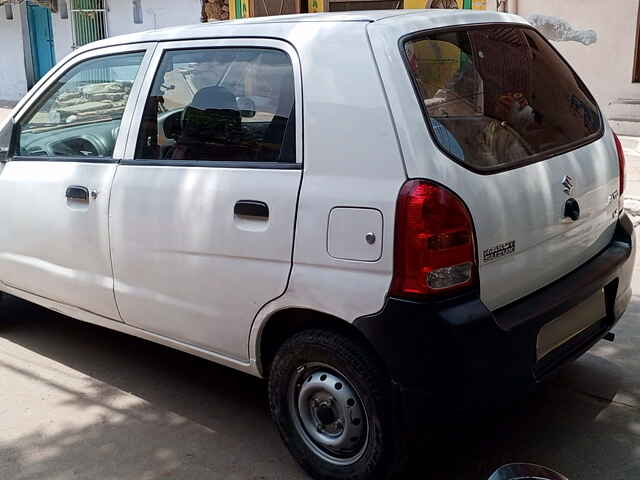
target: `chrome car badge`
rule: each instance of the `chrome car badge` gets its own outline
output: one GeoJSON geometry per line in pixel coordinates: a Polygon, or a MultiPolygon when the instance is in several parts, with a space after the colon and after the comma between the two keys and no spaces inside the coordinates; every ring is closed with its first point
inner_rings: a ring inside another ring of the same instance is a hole
{"type": "Polygon", "coordinates": [[[562,181],[562,185],[564,186],[563,192],[570,196],[574,193],[573,192],[575,186],[573,178],[569,176],[565,176],[562,181]]]}

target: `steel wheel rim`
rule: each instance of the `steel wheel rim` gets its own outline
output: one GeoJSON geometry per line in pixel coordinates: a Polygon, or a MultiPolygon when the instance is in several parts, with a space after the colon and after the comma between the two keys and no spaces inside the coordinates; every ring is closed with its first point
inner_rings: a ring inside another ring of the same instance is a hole
{"type": "Polygon", "coordinates": [[[365,407],[357,390],[346,376],[333,367],[320,363],[307,363],[298,368],[292,378],[289,390],[289,409],[296,429],[308,447],[317,455],[326,461],[336,465],[350,465],[358,461],[366,451],[370,427],[365,407]]]}

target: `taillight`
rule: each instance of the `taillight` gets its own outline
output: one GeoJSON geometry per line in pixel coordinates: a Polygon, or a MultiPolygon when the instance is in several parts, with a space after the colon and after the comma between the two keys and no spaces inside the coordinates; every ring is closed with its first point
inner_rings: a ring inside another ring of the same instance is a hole
{"type": "Polygon", "coordinates": [[[394,262],[394,275],[390,293],[395,296],[410,297],[444,294],[471,286],[475,283],[477,276],[476,250],[472,220],[468,210],[460,198],[443,186],[424,180],[408,180],[401,189],[397,201],[394,262]]]}
{"type": "Polygon", "coordinates": [[[626,182],[625,171],[625,156],[623,147],[617,135],[615,133],[613,134],[616,146],[618,158],[619,166],[619,195],[621,198],[624,191],[626,182]]]}

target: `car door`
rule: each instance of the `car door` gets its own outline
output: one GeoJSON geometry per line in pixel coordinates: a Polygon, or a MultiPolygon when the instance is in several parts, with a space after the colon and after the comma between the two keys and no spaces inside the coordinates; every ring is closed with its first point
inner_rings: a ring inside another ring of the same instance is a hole
{"type": "Polygon", "coordinates": [[[113,293],[113,278],[109,248],[108,225],[109,192],[118,161],[124,151],[126,127],[135,107],[128,100],[142,83],[141,73],[150,59],[151,45],[140,44],[130,47],[108,48],[82,54],[72,60],[46,82],[15,116],[12,146],[8,161],[2,163],[0,174],[0,201],[2,205],[0,239],[0,280],[11,287],[114,319],[119,319],[113,293]]]}
{"type": "Polygon", "coordinates": [[[260,308],[285,290],[291,265],[297,199],[301,176],[301,132],[299,126],[300,85],[298,61],[294,50],[282,41],[248,39],[169,42],[158,46],[150,70],[157,72],[147,78],[137,107],[124,161],[119,166],[112,189],[110,228],[117,303],[125,323],[243,362],[248,362],[248,337],[252,321],[260,308]]]}

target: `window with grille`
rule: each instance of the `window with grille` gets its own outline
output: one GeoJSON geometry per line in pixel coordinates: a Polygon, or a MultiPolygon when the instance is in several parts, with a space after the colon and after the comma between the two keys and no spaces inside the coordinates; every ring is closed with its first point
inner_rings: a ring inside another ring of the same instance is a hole
{"type": "Polygon", "coordinates": [[[87,44],[107,37],[106,6],[106,0],[71,0],[71,14],[74,48],[80,47],[87,44]]]}

